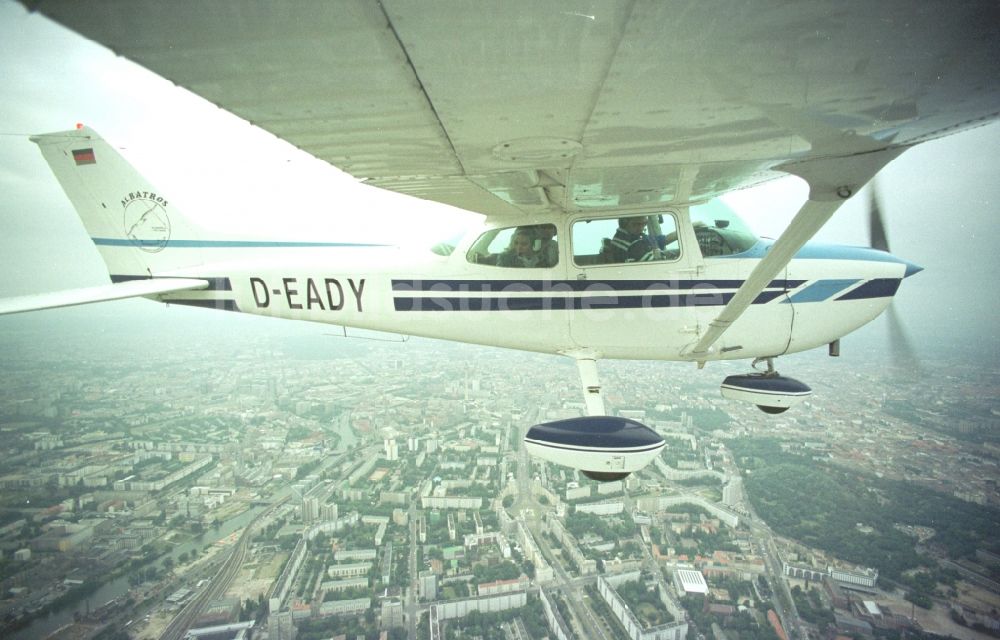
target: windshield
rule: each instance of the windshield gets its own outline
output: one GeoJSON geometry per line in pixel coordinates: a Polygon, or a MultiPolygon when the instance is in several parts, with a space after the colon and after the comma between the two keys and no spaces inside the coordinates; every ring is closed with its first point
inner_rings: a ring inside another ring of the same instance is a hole
{"type": "Polygon", "coordinates": [[[707,258],[743,253],[755,245],[759,239],[728,205],[717,198],[708,202],[690,207],[690,216],[703,256],[707,258]]]}
{"type": "Polygon", "coordinates": [[[459,232],[444,240],[437,242],[431,246],[431,251],[438,255],[445,256],[449,256],[451,255],[462,238],[465,233],[459,232]]]}

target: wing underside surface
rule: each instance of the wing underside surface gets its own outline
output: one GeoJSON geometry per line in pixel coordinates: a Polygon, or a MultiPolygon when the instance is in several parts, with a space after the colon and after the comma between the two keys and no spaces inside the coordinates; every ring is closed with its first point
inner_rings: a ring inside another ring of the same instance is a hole
{"type": "Polygon", "coordinates": [[[541,3],[529,0],[496,3],[371,1],[311,2],[151,2],[43,0],[26,4],[68,27],[371,184],[495,216],[529,216],[535,212],[645,208],[694,202],[775,177],[790,165],[908,145],[995,118],[1000,104],[1000,44],[996,2],[831,1],[795,3],[773,1],[714,3],[651,0],[541,3]]]}

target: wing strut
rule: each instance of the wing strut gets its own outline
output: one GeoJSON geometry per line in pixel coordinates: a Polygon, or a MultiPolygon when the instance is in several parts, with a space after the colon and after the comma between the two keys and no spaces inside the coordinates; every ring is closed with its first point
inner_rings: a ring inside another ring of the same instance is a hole
{"type": "Polygon", "coordinates": [[[882,167],[905,150],[897,148],[880,150],[856,156],[830,158],[785,167],[786,171],[804,178],[810,185],[809,197],[786,229],[751,273],[699,340],[686,354],[689,359],[703,363],[711,353],[710,348],[753,302],[764,289],[786,266],[803,245],[813,237],[839,207],[875,175],[882,167]]]}
{"type": "Polygon", "coordinates": [[[826,222],[842,203],[842,201],[819,201],[807,200],[786,229],[751,273],[719,315],[711,321],[708,328],[688,354],[691,359],[701,361],[710,353],[709,349],[742,314],[798,251],[826,222]]]}

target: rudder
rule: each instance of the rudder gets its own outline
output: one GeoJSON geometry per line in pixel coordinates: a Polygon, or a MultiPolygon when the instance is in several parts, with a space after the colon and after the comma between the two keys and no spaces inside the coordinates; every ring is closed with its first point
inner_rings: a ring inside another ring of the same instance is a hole
{"type": "Polygon", "coordinates": [[[73,130],[33,136],[31,140],[37,144],[57,179],[79,215],[87,232],[97,247],[113,280],[166,274],[174,270],[202,264],[197,242],[202,233],[177,210],[173,204],[92,129],[80,127],[73,130]]]}

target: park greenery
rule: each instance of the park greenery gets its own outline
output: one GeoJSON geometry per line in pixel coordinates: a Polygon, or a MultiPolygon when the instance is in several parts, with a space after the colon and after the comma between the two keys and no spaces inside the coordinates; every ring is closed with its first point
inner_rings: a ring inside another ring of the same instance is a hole
{"type": "Polygon", "coordinates": [[[687,594],[681,598],[681,604],[688,614],[692,623],[689,627],[688,638],[697,638],[699,633],[712,640],[717,640],[712,627],[713,622],[725,631],[727,637],[738,638],[742,640],[778,640],[778,636],[770,625],[766,622],[763,611],[740,610],[732,615],[722,616],[710,612],[706,606],[705,596],[701,594],[687,594]]]}
{"type": "Polygon", "coordinates": [[[805,592],[799,585],[792,586],[791,593],[798,614],[805,621],[818,626],[821,633],[825,633],[828,627],[835,625],[835,619],[833,611],[824,605],[818,592],[814,587],[805,592]]]}
{"type": "Polygon", "coordinates": [[[444,635],[446,639],[473,638],[481,638],[485,640],[505,640],[508,636],[504,630],[502,624],[511,622],[516,617],[520,618],[530,638],[541,638],[548,635],[548,628],[544,616],[544,611],[540,600],[537,596],[533,595],[528,598],[527,606],[511,611],[503,611],[491,613],[483,613],[476,610],[461,618],[448,620],[445,625],[444,635]]]}
{"type": "Polygon", "coordinates": [[[649,589],[641,580],[635,580],[622,583],[616,587],[616,591],[629,607],[639,618],[647,629],[669,623],[674,621],[673,617],[666,609],[654,589],[649,589]]]}
{"type": "Polygon", "coordinates": [[[889,519],[884,507],[874,494],[845,474],[793,464],[781,464],[757,470],[748,480],[747,486],[756,510],[778,533],[794,538],[806,545],[824,550],[841,559],[878,569],[889,578],[898,578],[906,571],[921,565],[924,561],[915,552],[912,539],[891,527],[897,519],[889,519]]]}
{"type": "MultiPolygon", "coordinates": [[[[320,618],[303,620],[296,623],[297,631],[296,636],[297,640],[325,640],[339,633],[345,634],[351,638],[359,637],[368,640],[377,640],[379,633],[375,624],[375,613],[373,609],[369,609],[364,616],[331,616],[320,618]]],[[[402,640],[406,638],[406,631],[402,628],[393,628],[388,631],[388,640],[402,640]]]]}
{"type": "Polygon", "coordinates": [[[566,518],[566,529],[575,537],[580,540],[587,534],[595,535],[604,540],[617,540],[634,535],[635,531],[635,525],[631,518],[626,514],[616,517],[603,517],[573,510],[566,518]]]}
{"type": "MultiPolygon", "coordinates": [[[[653,409],[647,410],[647,418],[675,422],[681,421],[682,415],[686,414],[691,417],[692,423],[696,431],[707,433],[717,429],[723,429],[730,425],[732,418],[726,411],[713,407],[702,408],[698,407],[688,407],[682,408],[677,407],[660,411],[653,409]]],[[[701,393],[700,389],[695,393],[701,393]]]]}
{"type": "Polygon", "coordinates": [[[687,534],[696,544],[692,547],[686,547],[682,541],[678,542],[678,548],[680,552],[695,555],[693,554],[709,555],[717,551],[735,552],[739,552],[740,548],[731,539],[725,532],[716,532],[714,533],[698,529],[687,534]]]}
{"type": "Polygon", "coordinates": [[[736,439],[728,443],[740,465],[749,470],[746,486],[756,510],[777,532],[851,562],[878,568],[885,577],[900,582],[906,573],[923,566],[933,568],[934,562],[916,552],[914,540],[894,528],[895,524],[931,527],[936,533],[927,543],[932,548],[955,559],[973,556],[977,548],[998,551],[1000,544],[994,533],[1000,526],[1000,511],[972,504],[919,485],[878,477],[813,459],[805,452],[784,451],[780,442],[772,439],[736,439]]]}
{"type": "Polygon", "coordinates": [[[497,564],[490,566],[482,564],[477,564],[473,569],[473,574],[478,584],[482,584],[494,582],[500,580],[512,580],[518,578],[521,573],[521,569],[514,563],[506,560],[497,564]]]}

